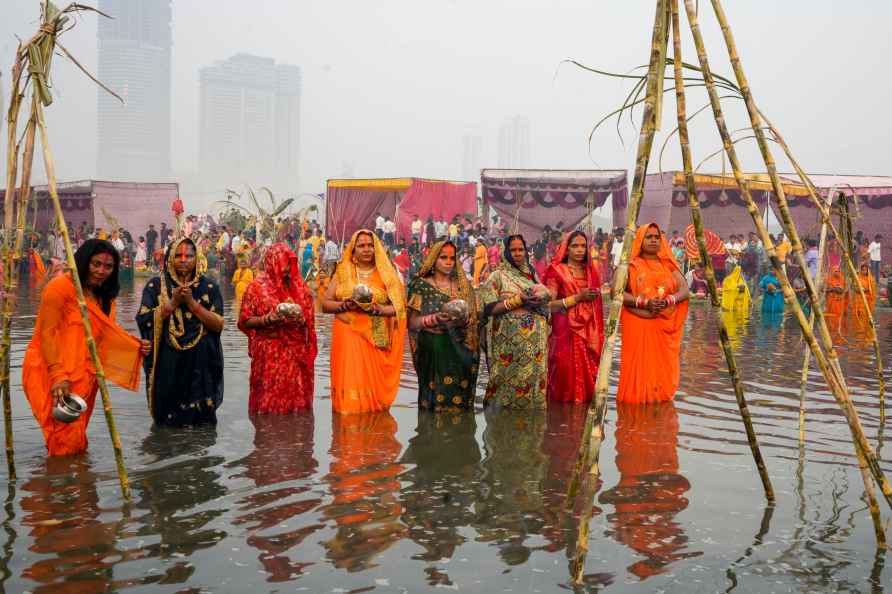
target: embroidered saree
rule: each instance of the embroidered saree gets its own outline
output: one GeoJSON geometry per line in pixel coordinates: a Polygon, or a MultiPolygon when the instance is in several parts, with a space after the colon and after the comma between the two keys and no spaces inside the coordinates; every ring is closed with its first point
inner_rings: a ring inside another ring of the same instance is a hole
{"type": "Polygon", "coordinates": [[[286,414],[311,407],[314,393],[314,364],[317,352],[314,303],[311,293],[300,277],[297,255],[283,243],[276,243],[269,248],[264,257],[264,271],[246,290],[240,311],[238,328],[248,336],[248,354],[251,359],[250,388],[248,407],[249,414],[266,413],[286,414]],[[251,317],[261,317],[273,312],[280,303],[295,303],[300,305],[303,318],[301,322],[287,322],[263,328],[249,329],[244,325],[251,317]],[[290,285],[284,282],[285,275],[290,277],[290,285]]]}
{"type": "MultiPolygon", "coordinates": [[[[71,455],[86,450],[88,444],[86,432],[94,407],[98,385],[86,342],[74,284],[68,273],[56,277],[47,284],[42,294],[34,334],[27,348],[22,366],[22,385],[33,413],[42,430],[49,456],[71,455]],[[51,415],[55,402],[50,390],[54,384],[67,379],[71,384],[71,392],[80,396],[87,402],[88,410],[72,423],[61,423],[51,415]]],[[[106,379],[127,390],[136,391],[139,385],[139,370],[142,360],[139,341],[125,332],[115,322],[116,305],[113,300],[107,316],[95,301],[88,299],[87,304],[92,330],[106,379]]]]}
{"type": "Polygon", "coordinates": [[[216,422],[216,410],[223,400],[223,360],[220,334],[206,329],[199,319],[190,312],[185,304],[181,304],[166,320],[162,316],[162,307],[171,300],[174,287],[189,286],[193,296],[205,309],[218,316],[223,315],[223,300],[218,286],[204,275],[206,262],[196,247],[196,268],[191,279],[181,282],[173,272],[176,249],[183,242],[195,243],[188,239],[177,239],[168,247],[161,275],[151,279],[143,289],[142,302],[136,318],[142,338],[152,342],[152,354],[144,360],[149,411],[157,425],[185,426],[216,422]]]}
{"type": "MultiPolygon", "coordinates": [[[[485,331],[486,351],[490,377],[485,396],[485,403],[510,408],[537,409],[546,408],[547,369],[548,359],[548,311],[543,308],[532,310],[522,307],[498,316],[492,316],[487,313],[498,302],[512,297],[535,285],[537,278],[528,263],[523,271],[512,265],[506,252],[500,265],[492,272],[481,290],[480,300],[487,315],[485,331]]],[[[506,247],[511,238],[506,239],[506,247]]]]}
{"type": "MultiPolygon", "coordinates": [[[[680,382],[680,348],[689,305],[686,300],[675,306],[668,307],[652,318],[639,317],[624,306],[621,315],[622,338],[620,379],[616,398],[617,402],[646,403],[672,400],[680,382]]],[[[656,298],[662,293],[668,295],[678,291],[679,287],[673,273],[680,270],[663,234],[657,259],[646,259],[641,256],[643,239],[647,229],[657,225],[651,224],[638,227],[632,249],[627,289],[633,296],[656,298]]]]}
{"type": "Polygon", "coordinates": [[[372,237],[375,248],[375,270],[369,278],[361,281],[372,289],[375,303],[381,305],[392,304],[396,311],[395,317],[372,316],[360,310],[336,314],[333,324],[330,362],[333,411],[340,413],[358,413],[387,410],[395,399],[399,384],[406,325],[406,317],[403,286],[382,244],[375,234],[367,230],[359,230],[353,235],[335,272],[336,298],[343,301],[351,298],[355,285],[359,283],[357,268],[353,262],[353,251],[359,234],[367,234],[372,237]]]}
{"type": "Polygon", "coordinates": [[[431,249],[419,273],[409,286],[407,308],[423,315],[439,313],[446,303],[454,299],[462,299],[469,305],[469,325],[465,328],[450,328],[439,334],[423,330],[408,333],[414,366],[418,377],[418,404],[420,408],[440,410],[473,408],[476,390],[479,359],[478,324],[475,296],[461,268],[457,264],[453,270],[455,291],[453,295],[444,292],[425,280],[431,272],[443,246],[454,244],[439,241],[431,249]]]}
{"type": "Polygon", "coordinates": [[[560,244],[555,257],[544,276],[544,282],[556,300],[574,296],[586,287],[598,292],[595,301],[578,303],[567,311],[552,312],[552,325],[548,343],[548,370],[547,397],[549,401],[582,403],[592,400],[604,337],[600,276],[597,269],[597,262],[592,259],[588,248],[583,275],[577,278],[566,262],[569,239],[569,233],[560,244]]]}

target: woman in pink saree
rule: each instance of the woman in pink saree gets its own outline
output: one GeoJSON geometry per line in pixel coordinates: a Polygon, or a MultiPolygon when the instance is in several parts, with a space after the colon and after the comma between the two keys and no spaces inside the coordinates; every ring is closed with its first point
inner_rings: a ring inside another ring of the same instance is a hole
{"type": "Polygon", "coordinates": [[[549,349],[547,395],[548,401],[580,403],[590,401],[594,392],[595,384],[604,337],[604,328],[602,311],[601,282],[596,263],[591,259],[587,236],[582,231],[573,231],[562,241],[551,264],[544,275],[543,281],[555,298],[551,303],[552,317],[552,329],[548,344],[549,349]]]}

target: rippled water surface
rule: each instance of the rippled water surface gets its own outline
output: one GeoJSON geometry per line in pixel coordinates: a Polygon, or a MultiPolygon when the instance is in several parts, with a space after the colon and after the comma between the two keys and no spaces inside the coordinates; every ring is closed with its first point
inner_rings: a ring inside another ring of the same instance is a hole
{"type": "MultiPolygon", "coordinates": [[[[133,503],[123,504],[103,415],[93,415],[88,455],[49,460],[20,386],[20,362],[33,327],[34,295],[22,295],[23,314],[14,322],[13,409],[18,482],[5,491],[0,534],[0,590],[7,592],[419,592],[442,588],[468,592],[551,592],[570,589],[568,556],[575,550],[579,516],[564,512],[564,495],[586,413],[583,406],[559,406],[538,414],[489,413],[433,416],[419,413],[415,404],[415,377],[406,358],[401,391],[389,413],[333,417],[328,394],[329,318],[321,316],[316,398],[313,414],[247,418],[247,344],[228,314],[225,336],[226,393],[216,429],[153,430],[143,395],[114,390],[113,400],[133,489],[133,503]]],[[[878,554],[847,427],[815,370],[808,396],[807,441],[801,448],[798,439],[798,389],[802,352],[798,327],[754,318],[734,336],[750,403],[779,501],[767,508],[743,432],[708,309],[692,306],[682,360],[682,385],[674,406],[610,409],[581,591],[640,592],[884,592],[892,583],[892,561],[878,554]]],[[[871,349],[854,333],[842,345],[843,364],[870,440],[882,443],[871,349]]],[[[121,296],[118,319],[131,331],[141,282],[121,296]]],[[[885,361],[892,360],[892,310],[880,309],[878,320],[885,361]]],[[[0,477],[8,483],[4,462],[0,477]]]]}

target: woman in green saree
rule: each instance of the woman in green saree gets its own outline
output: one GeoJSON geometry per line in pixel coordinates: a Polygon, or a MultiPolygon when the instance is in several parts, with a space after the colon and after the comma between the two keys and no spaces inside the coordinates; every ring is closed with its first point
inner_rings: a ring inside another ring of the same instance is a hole
{"type": "Polygon", "coordinates": [[[456,260],[456,247],[451,241],[441,241],[432,246],[417,275],[410,284],[408,291],[409,335],[414,365],[418,378],[418,403],[421,408],[437,410],[473,409],[479,360],[478,329],[476,298],[464,273],[456,260]],[[457,299],[464,300],[468,307],[467,324],[454,322],[443,311],[444,304],[457,299]]]}
{"type": "Polygon", "coordinates": [[[534,269],[529,262],[525,240],[521,235],[511,235],[505,239],[503,258],[482,287],[480,299],[486,324],[486,350],[490,377],[484,402],[508,408],[540,409],[546,407],[548,322],[549,318],[548,304],[551,298],[546,289],[540,285],[534,269]]]}

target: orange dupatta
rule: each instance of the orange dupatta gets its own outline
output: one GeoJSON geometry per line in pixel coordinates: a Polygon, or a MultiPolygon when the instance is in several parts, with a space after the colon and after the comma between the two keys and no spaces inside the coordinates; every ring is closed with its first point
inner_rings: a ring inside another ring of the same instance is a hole
{"type": "MultiPolygon", "coordinates": [[[[643,403],[672,400],[680,382],[680,350],[684,324],[688,310],[688,301],[667,308],[652,318],[643,318],[623,308],[621,316],[622,340],[620,378],[617,394],[617,402],[643,403]]],[[[656,259],[646,259],[640,256],[645,232],[651,227],[660,228],[654,223],[639,226],[632,248],[627,289],[634,296],[642,295],[648,298],[656,298],[663,294],[668,295],[680,289],[672,273],[681,271],[662,232],[660,248],[656,259]]]]}
{"type": "MultiPolygon", "coordinates": [[[[22,368],[22,384],[34,415],[41,427],[51,456],[75,453],[86,448],[86,427],[92,410],[97,388],[94,369],[89,354],[76,296],[76,291],[69,273],[55,278],[48,283],[43,292],[34,334],[26,352],[22,368]],[[50,392],[52,386],[65,379],[71,381],[72,391],[85,399],[90,409],[75,422],[70,424],[59,423],[52,416],[54,400],[50,392]]],[[[114,302],[107,316],[95,301],[88,300],[87,305],[93,334],[106,379],[127,390],[136,391],[139,386],[142,359],[139,340],[129,335],[114,322],[116,308],[114,302]]]]}

